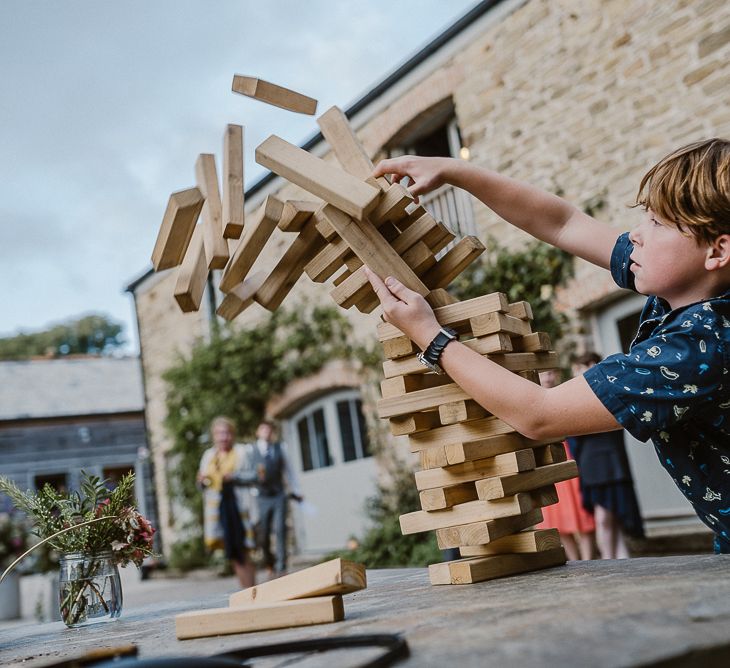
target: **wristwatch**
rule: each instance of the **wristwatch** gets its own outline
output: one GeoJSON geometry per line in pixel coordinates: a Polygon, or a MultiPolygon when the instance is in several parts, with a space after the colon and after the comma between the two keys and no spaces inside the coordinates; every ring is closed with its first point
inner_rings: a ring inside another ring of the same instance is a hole
{"type": "Polygon", "coordinates": [[[451,342],[458,339],[458,333],[453,329],[446,327],[442,327],[438,333],[423,352],[417,354],[417,359],[426,367],[430,370],[440,375],[445,373],[438,363],[443,352],[446,346],[451,342]]]}

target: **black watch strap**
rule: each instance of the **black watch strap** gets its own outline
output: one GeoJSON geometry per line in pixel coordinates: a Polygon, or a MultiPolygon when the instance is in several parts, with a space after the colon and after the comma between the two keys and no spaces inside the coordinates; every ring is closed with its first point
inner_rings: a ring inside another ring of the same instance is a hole
{"type": "Polygon", "coordinates": [[[453,329],[446,327],[442,327],[438,333],[424,351],[418,355],[418,359],[428,368],[439,373],[443,373],[440,368],[439,363],[442,354],[446,346],[451,342],[458,339],[458,333],[453,329]]]}

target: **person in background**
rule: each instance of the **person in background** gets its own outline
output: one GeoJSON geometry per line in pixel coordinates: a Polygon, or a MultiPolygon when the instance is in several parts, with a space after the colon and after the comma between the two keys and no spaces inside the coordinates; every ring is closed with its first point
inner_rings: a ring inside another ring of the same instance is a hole
{"type": "MultiPolygon", "coordinates": [[[[603,559],[621,559],[630,557],[624,533],[639,538],[643,537],[643,526],[624,443],[623,430],[568,437],[568,446],[578,465],[582,498],[585,509],[594,514],[597,546],[603,559]]],[[[600,361],[601,357],[592,351],[578,357],[573,365],[574,376],[580,376],[600,361]]]]}
{"type": "Polygon", "coordinates": [[[242,587],[247,588],[255,585],[255,569],[246,546],[246,526],[248,519],[248,503],[246,490],[241,486],[254,484],[255,474],[246,471],[247,460],[245,446],[235,443],[236,429],[235,424],[229,417],[217,416],[211,423],[210,432],[213,445],[203,453],[196,481],[203,487],[204,507],[204,536],[206,547],[210,550],[223,548],[242,587]]]}
{"type": "MultiPolygon", "coordinates": [[[[595,552],[594,534],[595,526],[593,515],[585,510],[582,501],[579,482],[577,477],[569,480],[560,482],[555,485],[558,495],[559,502],[550,506],[543,507],[543,522],[535,527],[539,529],[552,528],[558,529],[568,560],[590,560],[594,558],[595,552]]],[[[549,388],[557,386],[561,381],[561,372],[557,368],[540,372],[540,383],[542,387],[549,388]]]]}
{"type": "Polygon", "coordinates": [[[262,420],[256,431],[256,441],[248,446],[247,456],[250,465],[257,475],[256,487],[258,510],[257,541],[262,550],[264,562],[270,577],[284,575],[287,567],[287,518],[289,497],[299,502],[304,500],[299,488],[298,480],[288,458],[286,444],[276,440],[276,427],[271,421],[262,420]],[[276,557],[271,550],[271,538],[272,528],[275,534],[276,548],[276,557]]]}

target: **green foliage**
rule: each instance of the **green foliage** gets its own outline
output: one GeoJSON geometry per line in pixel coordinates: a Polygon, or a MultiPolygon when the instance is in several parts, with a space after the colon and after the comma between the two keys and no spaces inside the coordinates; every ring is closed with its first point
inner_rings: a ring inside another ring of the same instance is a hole
{"type": "Polygon", "coordinates": [[[452,283],[449,291],[462,301],[492,292],[504,292],[510,301],[529,301],[534,315],[533,330],[547,332],[554,344],[561,339],[566,320],[565,316],[555,311],[552,304],[554,288],[563,284],[573,275],[572,255],[540,241],[531,241],[520,251],[511,251],[498,243],[495,238],[489,237],[485,245],[487,249],[480,259],[475,262],[452,283]]]}
{"type": "MultiPolygon", "coordinates": [[[[172,497],[190,510],[198,525],[202,514],[202,499],[195,480],[199,462],[206,444],[210,422],[217,415],[227,415],[236,421],[239,434],[243,437],[252,436],[270,398],[282,391],[294,379],[313,374],[331,359],[357,359],[366,364],[373,364],[374,352],[352,344],[352,326],[335,307],[309,306],[305,304],[297,310],[279,309],[257,325],[237,331],[227,326],[222,327],[209,342],[199,342],[186,360],[182,359],[164,374],[168,389],[166,426],[173,439],[170,464],[170,488],[172,497]]],[[[189,551],[190,546],[180,546],[181,551],[189,551]]]]}
{"type": "Polygon", "coordinates": [[[367,568],[403,567],[407,566],[422,567],[442,560],[442,556],[436,542],[435,533],[428,532],[406,535],[402,535],[400,528],[399,515],[420,509],[419,494],[414,482],[412,470],[401,466],[391,472],[391,480],[388,486],[378,485],[377,493],[367,501],[366,514],[372,525],[355,549],[337,552],[327,558],[338,556],[365,564],[367,568]]]}
{"type": "Polygon", "coordinates": [[[172,545],[168,561],[169,568],[185,571],[205,567],[208,563],[208,558],[203,541],[199,534],[188,539],[179,541],[172,545]]]}
{"type": "Polygon", "coordinates": [[[47,355],[60,356],[74,354],[99,354],[106,353],[121,346],[124,342],[122,335],[122,325],[102,315],[93,314],[83,317],[69,320],[43,331],[32,333],[22,333],[9,337],[0,338],[0,360],[13,360],[26,359],[30,357],[47,355]]]}

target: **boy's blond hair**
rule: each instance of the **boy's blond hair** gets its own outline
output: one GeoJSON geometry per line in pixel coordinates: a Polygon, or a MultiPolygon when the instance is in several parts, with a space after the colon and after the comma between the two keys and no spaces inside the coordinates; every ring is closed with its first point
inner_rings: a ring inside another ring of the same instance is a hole
{"type": "Polygon", "coordinates": [[[675,225],[682,231],[691,234],[699,242],[711,243],[719,234],[730,233],[730,141],[718,138],[714,138],[693,143],[680,148],[667,155],[646,173],[641,181],[635,204],[652,210],[662,219],[675,225]]]}

